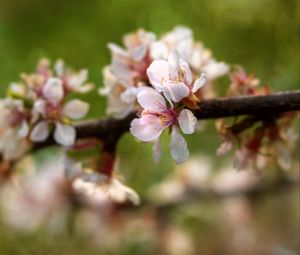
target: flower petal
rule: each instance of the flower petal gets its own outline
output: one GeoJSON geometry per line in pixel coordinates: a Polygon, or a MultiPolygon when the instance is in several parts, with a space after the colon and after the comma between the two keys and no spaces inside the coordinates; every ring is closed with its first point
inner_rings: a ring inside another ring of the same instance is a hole
{"type": "Polygon", "coordinates": [[[166,104],[165,100],[162,95],[161,95],[156,91],[153,89],[148,88],[143,90],[139,93],[138,92],[137,99],[138,103],[146,110],[149,110],[155,112],[160,112],[166,108],[166,104]]]}
{"type": "Polygon", "coordinates": [[[132,202],[135,205],[139,205],[140,201],[140,199],[137,193],[132,189],[122,183],[118,180],[114,178],[115,179],[112,179],[108,188],[108,196],[114,201],[118,203],[124,203],[128,201],[132,202]]]}
{"type": "Polygon", "coordinates": [[[80,100],[76,99],[70,101],[64,106],[63,113],[64,115],[72,119],[80,119],[84,117],[87,113],[89,109],[89,104],[80,100]]]}
{"type": "Polygon", "coordinates": [[[181,111],[178,118],[178,122],[180,127],[184,134],[190,134],[194,133],[197,124],[197,120],[194,115],[190,110],[186,109],[185,109],[181,111]]]}
{"type": "Polygon", "coordinates": [[[169,68],[169,78],[173,79],[177,79],[175,78],[178,77],[179,71],[180,70],[179,61],[180,60],[179,53],[176,49],[172,49],[170,53],[168,58],[169,68]]]}
{"type": "Polygon", "coordinates": [[[212,80],[224,75],[225,74],[229,71],[229,67],[226,63],[222,62],[218,62],[214,60],[211,60],[204,66],[202,70],[206,75],[208,80],[212,80]]]}
{"type": "Polygon", "coordinates": [[[169,146],[171,151],[171,155],[174,160],[178,163],[176,164],[181,164],[187,160],[189,156],[189,151],[187,147],[187,144],[185,140],[179,133],[176,127],[174,125],[172,128],[171,136],[171,140],[169,146]]]}
{"type": "Polygon", "coordinates": [[[169,80],[169,65],[167,61],[163,60],[154,60],[150,65],[147,70],[147,75],[149,79],[150,82],[158,92],[162,92],[163,90],[163,83],[169,80]]]}
{"type": "Polygon", "coordinates": [[[54,138],[56,142],[62,145],[66,146],[70,146],[74,144],[76,133],[75,128],[69,125],[65,125],[58,122],[57,121],[54,134],[54,138]]]}
{"type": "Polygon", "coordinates": [[[52,103],[56,104],[60,102],[63,98],[64,96],[64,92],[62,82],[60,79],[56,78],[49,78],[46,84],[43,89],[43,93],[44,97],[50,101],[52,103]]]}
{"type": "Polygon", "coordinates": [[[38,142],[45,141],[49,135],[49,126],[48,122],[44,121],[40,121],[32,130],[30,136],[30,140],[34,142],[38,142]]]}
{"type": "Polygon", "coordinates": [[[189,89],[184,83],[180,82],[174,82],[170,81],[164,84],[164,92],[163,92],[165,96],[174,102],[178,102],[189,95],[189,89]]]}
{"type": "Polygon", "coordinates": [[[140,45],[136,47],[134,47],[131,53],[132,54],[132,58],[136,61],[141,61],[145,56],[147,52],[147,46],[143,44],[141,45],[140,45]]]}
{"type": "Polygon", "coordinates": [[[27,136],[29,132],[29,128],[28,123],[24,120],[23,119],[20,129],[18,131],[18,136],[22,138],[26,137],[27,136]]]}
{"type": "Polygon", "coordinates": [[[191,70],[188,64],[189,63],[183,62],[185,61],[180,61],[180,69],[183,73],[184,77],[184,82],[189,85],[192,83],[193,79],[193,75],[191,70]]]}
{"type": "Polygon", "coordinates": [[[203,72],[200,77],[197,79],[196,80],[193,85],[192,92],[195,93],[201,88],[205,85],[206,81],[206,76],[203,72]]]}
{"type": "Polygon", "coordinates": [[[163,130],[163,126],[161,125],[160,120],[158,117],[145,115],[138,119],[134,119],[131,123],[130,131],[133,136],[140,140],[145,142],[152,141],[158,138],[161,134],[163,130]]]}

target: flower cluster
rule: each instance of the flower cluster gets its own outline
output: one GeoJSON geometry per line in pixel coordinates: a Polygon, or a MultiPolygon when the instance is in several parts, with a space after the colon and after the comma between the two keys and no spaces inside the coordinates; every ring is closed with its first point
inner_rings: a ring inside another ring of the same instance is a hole
{"type": "Polygon", "coordinates": [[[132,121],[130,131],[139,140],[145,142],[154,142],[154,157],[157,161],[160,156],[159,138],[164,129],[170,129],[171,135],[170,147],[172,156],[179,165],[188,158],[189,153],[186,142],[180,134],[179,129],[185,134],[192,134],[195,130],[197,121],[191,110],[195,109],[200,99],[208,97],[202,88],[205,83],[211,88],[210,83],[215,79],[227,73],[228,67],[225,63],[216,61],[209,50],[204,48],[203,44],[199,42],[194,42],[192,31],[185,27],[177,27],[157,40],[155,34],[140,29],[135,33],[129,34],[124,37],[125,49],[111,43],[108,46],[112,53],[112,63],[103,70],[105,88],[100,89],[100,93],[107,96],[108,100],[107,112],[117,118],[125,118],[132,110],[141,110],[141,117],[132,121]]]}
{"type": "Polygon", "coordinates": [[[71,183],[73,190],[77,193],[82,194],[87,196],[105,192],[106,198],[110,201],[117,203],[124,203],[129,202],[135,205],[138,205],[140,200],[138,194],[133,190],[122,183],[116,175],[117,163],[115,153],[106,151],[97,141],[87,139],[75,143],[73,147],[68,149],[65,154],[64,165],[66,178],[71,183]]]}
{"type": "MultiPolygon", "coordinates": [[[[231,149],[235,143],[239,144],[239,148],[235,152],[234,167],[239,170],[250,169],[257,171],[265,168],[270,159],[275,160],[282,169],[290,169],[292,164],[292,155],[294,146],[297,136],[294,132],[291,124],[297,115],[293,113],[287,113],[279,115],[275,113],[273,115],[257,117],[245,117],[235,118],[233,124],[226,124],[225,120],[219,120],[217,123],[217,128],[222,138],[223,142],[217,151],[218,156],[223,155],[231,149]]],[[[230,74],[231,83],[227,93],[228,96],[262,95],[267,95],[271,92],[268,86],[260,86],[260,81],[252,74],[248,75],[241,66],[237,66],[230,74]]]]}
{"type": "Polygon", "coordinates": [[[83,118],[87,113],[89,108],[88,104],[78,99],[67,100],[67,96],[71,93],[84,93],[89,91],[93,88],[92,84],[86,83],[87,77],[87,71],[83,70],[77,73],[69,69],[65,68],[64,64],[61,60],[56,62],[55,66],[53,71],[48,60],[43,59],[39,61],[36,72],[29,74],[25,73],[21,74],[21,81],[10,85],[6,98],[0,101],[0,151],[6,161],[16,159],[23,155],[30,146],[30,142],[41,142],[46,140],[50,136],[50,132],[54,127],[54,138],[57,143],[66,146],[70,146],[74,143],[75,137],[75,128],[71,125],[71,120],[77,120],[83,118]]]}
{"type": "MultiPolygon", "coordinates": [[[[105,87],[100,89],[100,94],[107,96],[108,102],[107,113],[112,115],[116,118],[123,118],[132,111],[140,108],[136,103],[136,95],[145,87],[153,86],[158,89],[160,81],[152,83],[150,75],[153,77],[153,72],[158,71],[154,68],[160,68],[159,61],[152,65],[153,61],[162,60],[167,61],[171,53],[176,49],[181,60],[180,68],[189,69],[186,73],[190,77],[186,77],[189,84],[193,78],[198,77],[200,73],[205,73],[209,83],[228,72],[228,65],[222,62],[217,62],[212,56],[211,51],[205,48],[202,43],[194,41],[193,34],[189,28],[185,27],[176,27],[170,32],[157,39],[156,35],[141,29],[134,33],[129,34],[124,37],[124,41],[125,49],[111,43],[108,46],[112,54],[112,63],[103,69],[104,83],[105,87]],[[150,64],[153,68],[149,71],[150,64]]],[[[198,91],[198,97],[208,97],[211,86],[206,86],[208,91],[203,96],[198,91]]],[[[170,77],[169,81],[175,81],[177,77],[170,77]]],[[[187,94],[187,90],[181,92],[187,94]]]]}

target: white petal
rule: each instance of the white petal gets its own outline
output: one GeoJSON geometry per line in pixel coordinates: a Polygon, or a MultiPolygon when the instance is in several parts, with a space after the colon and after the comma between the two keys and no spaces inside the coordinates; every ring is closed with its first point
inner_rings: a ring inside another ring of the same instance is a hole
{"type": "Polygon", "coordinates": [[[129,57],[129,56],[128,52],[124,50],[124,49],[113,43],[109,43],[108,46],[108,47],[111,51],[113,55],[116,55],[124,57],[129,57]]]}
{"type": "Polygon", "coordinates": [[[178,118],[178,122],[180,127],[184,134],[190,134],[194,133],[197,124],[197,120],[194,115],[190,110],[186,109],[185,109],[181,111],[178,118]]]}
{"type": "Polygon", "coordinates": [[[167,82],[164,86],[164,95],[168,98],[169,98],[174,102],[178,102],[189,95],[189,89],[184,83],[180,82],[167,82]]]}
{"type": "Polygon", "coordinates": [[[166,104],[165,100],[162,95],[161,95],[156,91],[153,89],[147,89],[143,90],[138,94],[137,99],[138,103],[146,110],[149,110],[155,112],[160,112],[166,108],[166,104]]]}
{"type": "Polygon", "coordinates": [[[169,50],[167,46],[162,42],[158,41],[159,42],[154,42],[150,47],[150,54],[153,60],[154,59],[167,59],[168,57],[169,50]]]}
{"type": "Polygon", "coordinates": [[[151,84],[153,85],[155,89],[159,92],[163,91],[163,83],[169,80],[169,65],[167,61],[163,60],[154,60],[150,65],[147,70],[147,75],[151,84]]]}
{"type": "Polygon", "coordinates": [[[180,60],[179,53],[176,49],[172,49],[170,53],[168,58],[169,68],[169,74],[171,79],[176,79],[174,78],[178,77],[179,69],[180,71],[179,60],[180,60]]]}
{"type": "Polygon", "coordinates": [[[46,106],[46,102],[43,100],[37,100],[34,104],[33,111],[34,111],[43,115],[45,114],[46,106]]]}
{"type": "Polygon", "coordinates": [[[160,136],[163,130],[163,128],[160,122],[160,119],[156,117],[157,118],[153,117],[143,116],[142,117],[138,119],[134,119],[131,123],[130,131],[133,136],[142,141],[147,142],[155,140],[160,136]]]}
{"type": "Polygon", "coordinates": [[[122,93],[120,97],[122,101],[129,104],[135,102],[135,101],[137,97],[137,95],[139,91],[139,89],[134,87],[129,87],[131,88],[128,88],[122,93]]]}
{"type": "Polygon", "coordinates": [[[186,62],[182,61],[180,61],[180,69],[183,71],[185,83],[189,85],[192,83],[193,79],[193,75],[191,70],[189,66],[186,62]]]}
{"type": "Polygon", "coordinates": [[[54,134],[54,138],[56,142],[62,145],[66,146],[70,146],[74,144],[75,140],[76,133],[75,128],[69,125],[65,125],[58,122],[57,121],[54,134]]]}
{"type": "Polygon", "coordinates": [[[206,73],[207,77],[208,80],[212,80],[217,78],[225,74],[229,71],[229,66],[223,62],[216,62],[215,60],[211,60],[204,66],[202,70],[206,73]]]}
{"type": "Polygon", "coordinates": [[[40,121],[32,130],[30,136],[30,140],[34,142],[38,142],[45,141],[49,135],[49,124],[45,121],[40,121]]]}
{"type": "Polygon", "coordinates": [[[178,163],[176,164],[181,164],[187,160],[189,156],[189,151],[187,147],[187,144],[185,140],[179,133],[176,127],[174,126],[172,129],[171,136],[171,140],[169,145],[171,153],[172,158],[178,163]]]}
{"type": "Polygon", "coordinates": [[[60,77],[63,76],[65,71],[64,62],[64,61],[60,59],[58,60],[57,60],[54,66],[55,73],[60,77]]]}
{"type": "Polygon", "coordinates": [[[79,73],[74,75],[69,78],[68,83],[68,88],[71,90],[77,91],[81,89],[81,87],[83,84],[88,78],[88,70],[84,69],[82,70],[80,70],[79,73]]]}
{"type": "Polygon", "coordinates": [[[22,138],[26,137],[28,135],[29,131],[29,127],[26,121],[24,120],[23,119],[20,129],[18,131],[18,136],[22,138]]]}
{"type": "Polygon", "coordinates": [[[195,93],[201,88],[205,85],[206,81],[206,76],[203,72],[200,77],[197,79],[196,80],[193,85],[192,92],[195,93]]]}
{"type": "Polygon", "coordinates": [[[147,46],[142,44],[143,45],[140,45],[134,48],[132,52],[132,58],[136,61],[141,61],[145,56],[147,52],[147,46]]]}
{"type": "Polygon", "coordinates": [[[76,99],[69,101],[64,107],[63,112],[64,115],[72,119],[80,119],[84,117],[87,113],[89,109],[89,104],[80,100],[76,99]]]}
{"type": "Polygon", "coordinates": [[[44,97],[54,104],[58,103],[63,99],[64,93],[62,82],[60,79],[56,78],[49,78],[46,84],[43,89],[43,93],[44,97]]]}
{"type": "Polygon", "coordinates": [[[110,198],[114,201],[118,203],[123,203],[129,201],[133,203],[134,205],[138,205],[140,203],[140,199],[137,193],[132,189],[126,186],[116,179],[112,179],[110,185],[108,189],[108,194],[110,198]]]}

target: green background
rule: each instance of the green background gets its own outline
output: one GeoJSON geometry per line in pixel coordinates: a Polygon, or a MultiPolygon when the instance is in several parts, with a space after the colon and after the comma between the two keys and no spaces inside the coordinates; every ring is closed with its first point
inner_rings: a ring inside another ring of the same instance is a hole
{"type": "MultiPolygon", "coordinates": [[[[90,75],[90,81],[96,83],[97,87],[102,86],[101,68],[110,63],[110,54],[106,46],[109,41],[121,44],[123,35],[142,27],[160,35],[170,30],[177,25],[186,25],[194,31],[195,39],[203,41],[206,47],[212,50],[216,59],[232,64],[241,64],[249,71],[253,71],[263,84],[269,84],[273,91],[299,89],[299,0],[242,0],[212,0],[208,1],[190,0],[181,1],[173,0],[164,1],[160,0],[144,1],[139,0],[109,1],[54,0],[50,1],[28,0],[0,0],[0,94],[4,97],[6,88],[10,82],[19,80],[19,72],[29,72],[33,71],[39,57],[47,57],[53,61],[62,57],[67,64],[76,69],[88,68],[90,75]]],[[[173,169],[174,165],[168,153],[168,139],[163,139],[163,148],[164,156],[159,164],[154,164],[151,157],[151,146],[137,143],[130,135],[125,135],[120,142],[119,153],[121,158],[120,171],[130,185],[143,196],[151,185],[161,179],[173,169]]],[[[45,250],[50,249],[47,254],[59,254],[49,248],[58,245],[57,251],[61,254],[91,254],[89,249],[94,250],[81,240],[79,250],[77,241],[67,236],[61,239],[63,243],[61,247],[45,233],[30,236],[16,235],[9,230],[1,227],[5,245],[0,246],[0,254],[15,254],[45,254],[45,250]],[[25,243],[32,252],[26,252],[23,248],[25,243]]],[[[187,137],[192,154],[206,155],[211,158],[216,169],[230,158],[215,160],[215,151],[220,141],[213,128],[209,128],[211,131],[187,137]]],[[[89,119],[105,115],[105,100],[94,91],[83,97],[92,104],[89,119]]],[[[230,81],[222,77],[218,90],[224,92],[230,81]]],[[[134,249],[127,254],[146,254],[134,249]]],[[[212,127],[214,123],[207,123],[208,127],[212,127]]],[[[212,213],[215,208],[211,208],[208,214],[212,213]]],[[[263,214],[270,211],[262,210],[263,214]]]]}

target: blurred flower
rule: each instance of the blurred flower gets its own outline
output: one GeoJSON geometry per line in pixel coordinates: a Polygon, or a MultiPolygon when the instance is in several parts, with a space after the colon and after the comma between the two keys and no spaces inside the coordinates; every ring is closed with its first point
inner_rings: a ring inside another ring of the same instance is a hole
{"type": "Polygon", "coordinates": [[[190,255],[194,254],[195,250],[193,241],[190,235],[189,235],[179,228],[173,226],[166,229],[161,233],[161,241],[163,249],[168,255],[190,255]]]}
{"type": "Polygon", "coordinates": [[[162,181],[162,182],[155,185],[149,190],[149,194],[150,198],[156,202],[161,203],[166,203],[183,200],[188,192],[201,191],[207,192],[210,188],[210,184],[212,175],[212,169],[211,160],[202,156],[198,156],[189,159],[182,165],[176,167],[175,171],[171,173],[169,177],[162,181]]]}
{"type": "Polygon", "coordinates": [[[123,203],[130,202],[135,205],[139,205],[140,201],[138,194],[132,189],[123,184],[118,178],[110,174],[97,172],[87,167],[84,167],[82,163],[74,160],[70,158],[66,157],[65,160],[65,165],[66,177],[72,182],[72,186],[77,193],[83,194],[87,197],[93,195],[102,194],[112,201],[116,203],[123,203]]]}
{"type": "Polygon", "coordinates": [[[56,76],[61,79],[62,83],[65,93],[71,92],[80,93],[85,93],[89,92],[94,88],[94,84],[86,82],[88,78],[88,71],[87,69],[83,69],[78,72],[74,72],[74,71],[68,68],[66,68],[63,60],[58,60],[55,64],[54,68],[55,70],[56,76]]]}
{"type": "Polygon", "coordinates": [[[0,151],[2,154],[4,160],[11,160],[19,158],[30,148],[29,144],[24,138],[28,136],[29,130],[29,126],[28,122],[30,118],[30,113],[24,106],[24,102],[20,100],[16,100],[8,98],[0,101],[0,151]]]}
{"type": "Polygon", "coordinates": [[[247,75],[247,74],[243,67],[239,66],[235,66],[234,70],[229,74],[231,82],[228,92],[227,91],[228,96],[232,96],[251,95],[260,95],[269,94],[270,91],[269,91],[267,87],[259,87],[260,81],[259,79],[255,78],[254,74],[247,75]]]}
{"type": "Polygon", "coordinates": [[[151,62],[152,60],[149,54],[149,48],[156,38],[154,34],[141,29],[134,33],[125,35],[124,42],[126,49],[124,49],[112,43],[108,44],[108,46],[112,53],[112,61],[111,65],[103,69],[104,83],[105,87],[100,89],[99,93],[108,97],[108,104],[107,113],[112,115],[117,118],[123,118],[127,116],[129,112],[135,108],[136,96],[140,87],[148,86],[148,79],[146,75],[146,70],[151,62]]]}
{"type": "Polygon", "coordinates": [[[62,83],[60,79],[56,78],[50,78],[47,82],[42,91],[42,99],[37,100],[34,105],[33,112],[37,115],[41,114],[42,118],[33,128],[30,135],[30,139],[35,142],[39,142],[43,141],[47,139],[49,135],[49,123],[55,123],[55,127],[54,138],[56,142],[62,145],[69,146],[73,145],[75,138],[76,134],[75,127],[63,123],[68,123],[68,118],[77,120],[83,117],[87,114],[89,108],[88,104],[78,99],[74,99],[65,104],[63,101],[64,97],[64,93],[62,83]]]}
{"type": "Polygon", "coordinates": [[[160,38],[157,42],[153,43],[151,49],[151,54],[154,59],[167,59],[170,53],[173,49],[177,50],[182,59],[190,65],[192,70],[197,74],[201,73],[205,73],[208,80],[211,81],[227,73],[229,69],[228,65],[223,62],[218,62],[212,58],[212,54],[210,50],[206,49],[201,42],[195,42],[193,36],[193,32],[189,28],[182,26],[176,26],[172,31],[167,33],[160,38]]]}
{"type": "Polygon", "coordinates": [[[66,182],[64,178],[62,165],[57,161],[51,160],[42,166],[44,167],[36,172],[33,165],[29,166],[27,164],[27,173],[20,180],[19,184],[6,183],[2,187],[0,195],[1,197],[1,204],[4,221],[12,226],[21,230],[29,231],[34,230],[43,225],[47,225],[51,230],[58,231],[62,229],[66,221],[66,216],[68,215],[70,208],[70,202],[68,199],[66,182]]]}

